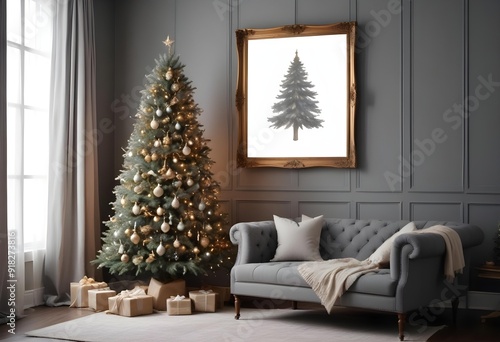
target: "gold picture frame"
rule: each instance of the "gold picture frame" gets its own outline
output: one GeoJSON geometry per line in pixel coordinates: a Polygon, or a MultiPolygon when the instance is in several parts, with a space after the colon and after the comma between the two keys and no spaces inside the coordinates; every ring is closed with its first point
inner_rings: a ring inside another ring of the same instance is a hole
{"type": "Polygon", "coordinates": [[[238,167],[270,167],[293,168],[320,167],[356,168],[355,133],[356,87],[354,66],[355,52],[356,22],[342,22],[334,24],[317,26],[295,25],[261,29],[236,29],[236,38],[238,57],[238,76],[235,102],[239,115],[237,161],[238,167]]]}

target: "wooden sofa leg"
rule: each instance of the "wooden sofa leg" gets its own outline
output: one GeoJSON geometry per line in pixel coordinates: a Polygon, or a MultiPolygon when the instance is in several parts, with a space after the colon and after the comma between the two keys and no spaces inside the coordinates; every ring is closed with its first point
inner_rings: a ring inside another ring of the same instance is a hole
{"type": "Polygon", "coordinates": [[[240,317],[240,304],[239,297],[235,295],[234,296],[235,304],[234,302],[235,310],[235,318],[237,321],[240,317]]]}
{"type": "Polygon", "coordinates": [[[402,341],[404,340],[404,329],[405,325],[406,315],[405,313],[398,313],[398,324],[399,340],[402,341]]]}
{"type": "Polygon", "coordinates": [[[456,297],[452,299],[452,323],[453,327],[456,327],[457,325],[457,316],[459,303],[459,299],[460,298],[456,297]]]}

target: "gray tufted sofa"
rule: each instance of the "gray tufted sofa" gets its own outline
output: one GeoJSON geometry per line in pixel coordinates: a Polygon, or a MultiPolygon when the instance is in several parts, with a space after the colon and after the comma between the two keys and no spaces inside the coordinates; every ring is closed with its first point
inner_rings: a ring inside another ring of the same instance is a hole
{"type": "MultiPolygon", "coordinates": [[[[453,322],[456,318],[459,297],[466,294],[468,282],[469,259],[472,247],[479,245],[485,236],[480,228],[471,224],[433,221],[414,221],[418,229],[424,229],[437,224],[447,225],[457,231],[462,241],[466,266],[463,274],[455,279],[455,284],[450,284],[445,281],[443,268],[445,249],[444,239],[436,234],[402,234],[395,239],[391,252],[390,267],[363,275],[337,300],[336,305],[340,306],[392,312],[398,315],[399,340],[404,340],[404,325],[409,312],[443,301],[451,300],[453,309],[453,322]]],[[[240,296],[248,296],[292,301],[294,309],[297,301],[321,303],[319,299],[297,271],[297,266],[302,262],[269,262],[274,256],[277,245],[277,232],[273,221],[237,223],[230,230],[231,241],[239,247],[235,264],[231,271],[231,292],[235,297],[236,320],[240,317],[240,296]]],[[[326,218],[322,229],[320,244],[320,253],[323,259],[354,257],[360,260],[366,259],[390,236],[406,225],[410,221],[389,221],[342,219],[326,218]]]]}

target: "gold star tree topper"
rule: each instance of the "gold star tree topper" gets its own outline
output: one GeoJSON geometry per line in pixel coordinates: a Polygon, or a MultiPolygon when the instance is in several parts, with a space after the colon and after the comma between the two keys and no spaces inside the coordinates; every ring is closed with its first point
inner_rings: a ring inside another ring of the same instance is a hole
{"type": "Polygon", "coordinates": [[[171,46],[173,45],[174,41],[173,39],[172,41],[168,35],[167,38],[165,41],[162,42],[168,47],[169,54],[171,54],[171,46]]]}

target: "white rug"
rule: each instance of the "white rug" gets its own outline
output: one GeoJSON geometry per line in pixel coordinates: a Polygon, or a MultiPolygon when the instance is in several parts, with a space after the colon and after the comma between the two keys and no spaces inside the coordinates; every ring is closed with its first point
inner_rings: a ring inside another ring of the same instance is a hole
{"type": "MultiPolygon", "coordinates": [[[[391,315],[335,310],[331,316],[321,309],[296,310],[288,309],[256,309],[242,308],[240,320],[234,320],[234,310],[226,306],[223,310],[213,313],[202,313],[196,312],[191,315],[171,316],[164,312],[156,312],[151,315],[132,317],[124,317],[110,314],[98,313],[59,324],[28,332],[28,336],[62,340],[91,342],[136,341],[226,341],[230,342],[239,341],[332,341],[364,341],[377,342],[398,341],[397,322],[396,315],[391,315]]],[[[407,323],[405,341],[425,341],[443,327],[415,326],[407,323]]],[[[33,338],[33,342],[41,341],[33,338]]]]}

